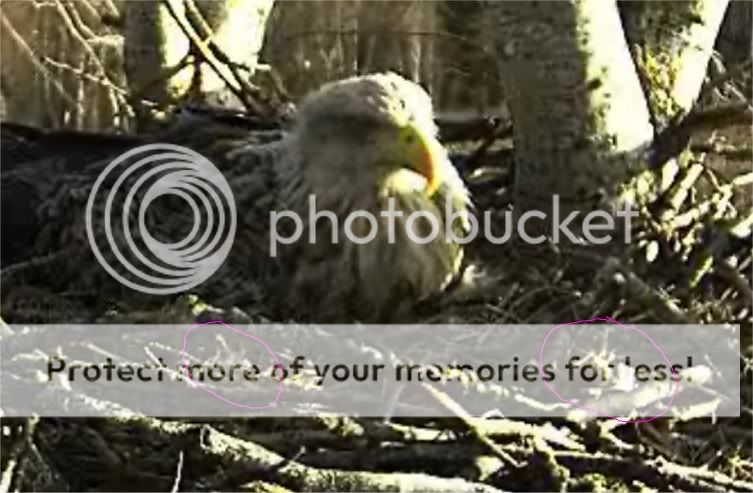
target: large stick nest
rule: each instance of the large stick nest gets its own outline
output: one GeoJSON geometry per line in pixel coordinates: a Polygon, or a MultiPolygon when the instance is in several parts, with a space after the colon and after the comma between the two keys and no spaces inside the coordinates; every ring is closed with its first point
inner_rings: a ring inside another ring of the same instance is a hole
{"type": "MultiPolygon", "coordinates": [[[[505,249],[478,241],[470,247],[471,264],[481,266],[481,280],[469,294],[428,302],[420,308],[416,321],[424,323],[480,323],[513,324],[610,316],[626,323],[738,323],[743,327],[741,418],[716,419],[663,418],[638,426],[609,420],[478,419],[466,415],[461,405],[437,388],[426,390],[457,417],[452,419],[396,419],[385,421],[344,417],[169,420],[128,415],[105,419],[4,419],[1,488],[17,490],[106,490],[374,491],[623,490],[719,491],[753,489],[751,466],[751,261],[750,144],[749,133],[750,109],[746,104],[695,112],[663,137],[657,174],[667,177],[668,156],[678,156],[672,179],[651,203],[643,204],[639,237],[631,251],[616,257],[586,250],[561,250],[553,245],[541,248],[539,256],[513,244],[505,249]]],[[[185,323],[209,317],[241,322],[265,322],[269,313],[264,306],[241,306],[227,312],[211,307],[223,301],[180,298],[160,307],[116,306],[104,311],[66,291],[42,292],[36,287],[4,294],[3,317],[8,321],[73,320],[91,322],[144,322],[185,323]]],[[[510,203],[513,152],[509,128],[502,121],[440,122],[445,142],[449,144],[480,209],[504,210],[510,203]]],[[[25,276],[58,259],[53,255],[6,267],[3,276],[25,276]]]]}

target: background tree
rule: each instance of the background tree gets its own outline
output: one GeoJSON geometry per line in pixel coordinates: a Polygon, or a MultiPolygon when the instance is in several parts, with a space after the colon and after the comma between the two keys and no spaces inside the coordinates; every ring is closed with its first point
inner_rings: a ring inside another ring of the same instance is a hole
{"type": "Polygon", "coordinates": [[[183,100],[199,101],[227,106],[240,106],[239,93],[245,88],[241,81],[250,78],[256,70],[263,40],[266,23],[273,5],[273,0],[163,0],[165,1],[125,2],[125,66],[131,94],[149,99],[161,105],[183,100]]]}
{"type": "Polygon", "coordinates": [[[501,2],[493,4],[499,43],[496,48],[501,60],[505,90],[515,128],[516,176],[515,191],[517,208],[549,210],[552,195],[559,193],[567,209],[589,210],[614,201],[619,196],[633,200],[648,193],[651,188],[644,179],[634,179],[648,166],[647,153],[655,137],[671,120],[689,112],[699,92],[728,1],[698,0],[666,2],[627,2],[620,4],[615,0],[584,0],[554,2],[501,2]]]}

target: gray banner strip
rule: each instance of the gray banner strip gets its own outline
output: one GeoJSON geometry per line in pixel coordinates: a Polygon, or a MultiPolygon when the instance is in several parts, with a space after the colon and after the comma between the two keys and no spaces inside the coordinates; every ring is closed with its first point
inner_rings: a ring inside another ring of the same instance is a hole
{"type": "Polygon", "coordinates": [[[175,417],[200,416],[297,416],[330,413],[363,416],[455,416],[460,409],[474,416],[542,417],[565,416],[585,419],[597,416],[640,422],[660,416],[739,416],[739,327],[716,325],[627,325],[601,320],[554,325],[230,325],[220,321],[198,325],[56,325],[12,326],[0,337],[0,407],[4,416],[105,416],[122,413],[175,417]]]}

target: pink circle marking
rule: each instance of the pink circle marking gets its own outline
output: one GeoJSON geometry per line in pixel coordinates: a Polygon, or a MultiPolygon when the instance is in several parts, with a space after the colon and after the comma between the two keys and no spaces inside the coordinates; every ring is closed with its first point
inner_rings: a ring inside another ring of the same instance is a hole
{"type": "Polygon", "coordinates": [[[608,317],[598,317],[587,320],[583,320],[564,323],[554,327],[548,332],[541,345],[539,359],[539,370],[542,377],[542,381],[547,387],[552,392],[563,402],[585,410],[593,414],[598,417],[607,417],[625,423],[633,423],[638,424],[652,421],[666,414],[670,409],[679,389],[680,382],[679,375],[672,366],[671,362],[663,351],[650,336],[636,327],[626,326],[615,320],[607,316],[608,317]],[[617,417],[609,415],[603,416],[600,411],[591,407],[563,397],[559,393],[544,377],[544,350],[549,338],[554,332],[562,327],[593,322],[595,321],[609,322],[616,325],[624,329],[637,332],[650,342],[660,354],[667,364],[672,374],[678,377],[675,381],[674,389],[669,402],[664,410],[657,415],[649,418],[643,418],[634,420],[617,417]]]}
{"type": "Polygon", "coordinates": [[[284,375],[282,371],[279,382],[277,393],[274,399],[268,404],[255,406],[251,405],[237,403],[226,398],[209,389],[195,381],[191,376],[188,370],[188,363],[186,359],[186,351],[188,335],[192,329],[202,326],[220,324],[229,329],[237,333],[254,340],[263,346],[275,361],[274,369],[280,368],[284,369],[276,355],[264,341],[257,337],[246,333],[227,324],[224,321],[218,320],[191,325],[184,333],[183,342],[183,348],[181,354],[184,372],[187,378],[201,390],[210,394],[216,398],[224,402],[240,408],[255,410],[260,410],[275,407],[281,395],[284,375]]]}

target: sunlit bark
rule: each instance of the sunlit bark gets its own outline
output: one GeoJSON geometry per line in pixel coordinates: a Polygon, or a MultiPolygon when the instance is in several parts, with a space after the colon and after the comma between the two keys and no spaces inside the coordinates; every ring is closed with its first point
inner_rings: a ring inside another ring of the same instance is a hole
{"type": "MultiPolygon", "coordinates": [[[[223,102],[226,92],[222,78],[206,63],[198,64],[190,63],[183,67],[192,53],[189,40],[162,1],[125,1],[125,47],[126,69],[131,89],[136,95],[161,103],[169,103],[186,97],[190,94],[193,99],[203,99],[221,94],[218,102],[223,102]]],[[[263,41],[264,29],[274,0],[170,0],[174,13],[194,25],[205,42],[207,38],[202,26],[212,31],[211,39],[230,60],[242,68],[242,73],[249,77],[257,66],[259,52],[263,41]]]]}
{"type": "Polygon", "coordinates": [[[725,0],[684,0],[680,1],[640,2],[627,2],[622,6],[626,33],[643,86],[646,91],[649,106],[657,131],[662,130],[672,119],[689,111],[696,99],[703,83],[710,56],[729,1],[725,0]]]}
{"type": "Polygon", "coordinates": [[[515,128],[516,172],[516,208],[549,211],[553,195],[559,194],[565,210],[587,210],[603,206],[604,199],[616,196],[620,187],[641,163],[634,158],[651,142],[653,132],[645,99],[623,33],[615,0],[583,0],[552,2],[501,2],[494,4],[500,39],[497,51],[502,61],[503,81],[515,128]]]}

